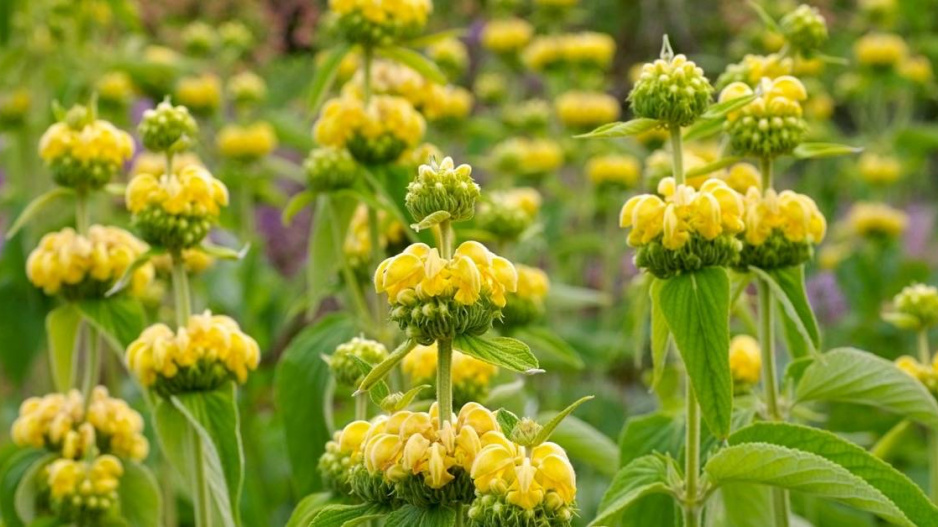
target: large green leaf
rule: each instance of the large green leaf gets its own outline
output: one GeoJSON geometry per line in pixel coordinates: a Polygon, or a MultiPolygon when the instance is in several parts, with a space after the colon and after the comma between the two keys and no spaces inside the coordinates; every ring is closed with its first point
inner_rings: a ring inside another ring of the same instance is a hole
{"type": "Polygon", "coordinates": [[[24,477],[36,463],[43,459],[47,454],[46,450],[32,449],[25,449],[17,451],[8,457],[0,468],[0,518],[4,527],[23,527],[23,523],[17,514],[15,501],[16,491],[24,477]]]}
{"type": "Polygon", "coordinates": [[[665,371],[670,341],[670,333],[665,316],[661,309],[660,293],[665,281],[652,277],[649,289],[649,294],[651,305],[651,337],[652,363],[653,367],[651,389],[656,388],[665,371]]]}
{"type": "Polygon", "coordinates": [[[390,513],[386,518],[384,527],[451,527],[455,524],[456,518],[456,510],[446,507],[422,508],[411,505],[406,505],[390,513]]]}
{"type": "Polygon", "coordinates": [[[615,138],[632,136],[640,134],[661,126],[661,122],[654,119],[641,118],[637,118],[626,122],[616,122],[603,125],[587,133],[575,136],[579,138],[615,138]]]}
{"type": "Polygon", "coordinates": [[[387,507],[379,504],[367,503],[361,504],[339,504],[327,505],[319,509],[313,518],[311,522],[307,524],[310,527],[342,527],[354,523],[358,520],[380,514],[387,514],[387,507]]]}
{"type": "Polygon", "coordinates": [[[316,324],[305,329],[294,338],[284,352],[278,364],[274,384],[275,398],[283,423],[287,452],[292,471],[292,480],[298,494],[305,495],[321,489],[321,481],[317,465],[326,443],[331,437],[325,411],[326,398],[325,387],[330,379],[329,367],[321,358],[322,353],[332,353],[337,346],[356,335],[355,325],[347,316],[334,314],[325,317],[316,324]]]}
{"type": "Polygon", "coordinates": [[[111,347],[120,354],[135,340],[139,337],[146,326],[146,315],[142,305],[138,299],[124,297],[122,298],[114,298],[82,301],[75,304],[85,319],[105,337],[111,347]]]}
{"type": "Polygon", "coordinates": [[[69,303],[50,311],[46,318],[46,329],[48,340],[50,367],[52,371],[53,382],[57,391],[64,392],[73,387],[75,372],[75,350],[82,318],[80,311],[74,305],[69,303]]]}
{"type": "Polygon", "coordinates": [[[654,455],[649,455],[635,459],[617,473],[601,501],[597,515],[589,525],[591,526],[604,525],[643,498],[655,494],[666,494],[671,491],[668,482],[669,462],[665,457],[654,455]]]}
{"type": "Polygon", "coordinates": [[[299,502],[293,511],[285,527],[308,527],[311,523],[313,519],[320,511],[324,507],[329,504],[333,497],[331,493],[327,492],[321,492],[308,495],[299,502]]]}
{"type": "Polygon", "coordinates": [[[454,348],[466,354],[493,365],[513,371],[523,373],[537,373],[539,364],[536,358],[526,344],[516,339],[505,337],[492,337],[465,335],[459,335],[454,341],[454,348]]]}
{"type": "Polygon", "coordinates": [[[659,297],[659,303],[681,356],[700,405],[704,421],[715,436],[724,438],[729,434],[732,417],[732,381],[729,365],[729,281],[726,271],[721,268],[712,267],[691,273],[684,273],[668,280],[662,285],[659,297]]]}
{"type": "Polygon", "coordinates": [[[685,428],[683,418],[665,413],[659,412],[629,417],[626,421],[619,438],[619,462],[621,467],[630,463],[635,459],[653,453],[668,454],[676,458],[680,455],[683,448],[685,428]]]}
{"type": "Polygon", "coordinates": [[[821,340],[819,327],[805,289],[804,266],[800,265],[772,270],[768,272],[782,294],[778,300],[782,308],[782,313],[785,318],[796,327],[803,327],[812,346],[816,350],[820,349],[821,340]]]}
{"type": "MultiPolygon", "coordinates": [[[[612,476],[618,467],[616,462],[617,448],[614,442],[597,429],[575,416],[568,416],[558,425],[551,435],[551,441],[561,446],[566,450],[570,457],[590,466],[598,472],[607,476],[612,476]]],[[[539,420],[550,419],[556,413],[546,413],[539,415],[539,420]]]]}
{"type": "Polygon", "coordinates": [[[343,255],[338,252],[342,246],[346,231],[357,203],[353,198],[330,196],[321,193],[318,198],[311,225],[308,249],[308,262],[306,266],[307,312],[315,313],[323,299],[328,295],[330,286],[335,280],[343,255]]]}
{"type": "Polygon", "coordinates": [[[120,485],[118,490],[121,515],[132,527],[159,527],[163,526],[162,515],[162,501],[159,484],[149,468],[134,461],[123,460],[124,473],[120,481],[120,485]]]}
{"type": "Polygon", "coordinates": [[[16,513],[20,520],[29,525],[37,518],[37,509],[38,499],[42,491],[43,485],[40,479],[46,466],[59,456],[50,453],[39,458],[34,461],[23,474],[15,490],[14,500],[16,513]]]}
{"type": "Polygon", "coordinates": [[[554,362],[563,367],[567,367],[579,370],[583,369],[584,364],[582,359],[573,347],[550,328],[542,326],[527,326],[514,331],[513,335],[530,346],[539,362],[554,362]]]}
{"type": "Polygon", "coordinates": [[[864,449],[829,432],[804,426],[781,423],[757,423],[736,432],[728,439],[731,446],[712,456],[704,469],[715,484],[734,482],[757,483],[777,486],[843,502],[856,508],[874,513],[895,524],[909,526],[938,525],[938,510],[912,481],[883,461],[873,456],[864,449]]]}
{"type": "Polygon", "coordinates": [[[813,361],[803,372],[795,390],[796,402],[821,401],[833,401],[860,404],[884,409],[938,430],[938,402],[922,383],[903,372],[891,362],[867,352],[850,348],[838,348],[822,355],[813,361]]]}
{"type": "Polygon", "coordinates": [[[327,95],[338,73],[342,61],[349,52],[352,46],[346,44],[342,44],[333,48],[325,59],[315,73],[309,92],[309,103],[311,112],[315,114],[327,95]]]}
{"type": "Polygon", "coordinates": [[[760,485],[738,484],[724,484],[707,503],[707,527],[764,527],[772,525],[774,521],[771,488],[760,485]]]}

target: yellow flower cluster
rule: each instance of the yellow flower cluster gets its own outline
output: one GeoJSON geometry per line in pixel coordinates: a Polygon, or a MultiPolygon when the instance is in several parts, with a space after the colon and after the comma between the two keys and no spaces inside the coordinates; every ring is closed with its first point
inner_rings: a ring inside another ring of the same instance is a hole
{"type": "Polygon", "coordinates": [[[907,374],[923,383],[929,391],[934,394],[938,394],[938,356],[932,364],[923,364],[911,356],[904,356],[897,358],[895,363],[898,368],[907,374]]]}
{"type": "Polygon", "coordinates": [[[579,32],[576,33],[538,37],[523,51],[523,59],[527,67],[535,71],[542,71],[559,67],[565,65],[576,67],[591,67],[605,70],[610,66],[615,50],[615,40],[607,34],[592,32],[579,32]]]}
{"type": "Polygon", "coordinates": [[[729,170],[719,174],[718,176],[725,181],[734,190],[744,195],[747,193],[750,188],[761,189],[761,175],[758,169],[753,165],[749,163],[736,163],[729,170]]]}
{"type": "Polygon", "coordinates": [[[823,239],[827,229],[826,220],[811,197],[788,190],[777,193],[773,188],[763,192],[751,186],[745,195],[745,229],[744,239],[748,245],[761,245],[774,233],[779,232],[788,241],[800,243],[819,244],[823,239]]]}
{"type": "Polygon", "coordinates": [[[443,86],[435,84],[430,84],[420,110],[429,121],[454,120],[460,120],[466,118],[472,110],[473,100],[472,94],[464,88],[457,86],[443,86]]]}
{"type": "Polygon", "coordinates": [[[853,50],[855,58],[861,65],[879,68],[890,68],[898,66],[909,54],[908,46],[903,38],[899,35],[886,33],[870,33],[860,38],[854,43],[853,50]]]}
{"type": "Polygon", "coordinates": [[[648,194],[633,197],[627,201],[620,213],[620,225],[625,228],[633,228],[628,237],[628,243],[635,247],[643,246],[661,237],[664,248],[678,250],[690,240],[693,235],[698,235],[707,240],[712,240],[723,234],[735,234],[743,231],[745,227],[743,220],[744,206],[742,197],[721,180],[709,179],[697,190],[687,185],[675,185],[674,179],[669,177],[659,182],[658,191],[664,198],[648,194]]]}
{"type": "Polygon", "coordinates": [[[498,167],[504,171],[526,177],[536,177],[548,174],[560,168],[564,161],[564,151],[558,143],[548,138],[535,138],[515,137],[502,142],[496,145],[492,154],[498,167]]]}
{"type": "MultiPolygon", "coordinates": [[[[343,246],[343,250],[352,267],[358,268],[367,264],[371,257],[371,239],[367,205],[359,204],[353,214],[343,246]]],[[[403,224],[386,214],[384,210],[378,210],[378,217],[379,233],[378,238],[379,246],[384,249],[391,245],[398,245],[403,241],[405,234],[403,224]]]]}
{"type": "Polygon", "coordinates": [[[730,341],[729,357],[730,369],[734,382],[738,384],[751,385],[758,383],[761,375],[762,358],[760,345],[756,339],[748,335],[737,335],[730,341]]]}
{"type": "MultiPolygon", "coordinates": [[[[186,272],[191,275],[201,273],[211,267],[215,262],[215,258],[200,248],[195,248],[191,249],[182,249],[181,254],[186,272]]],[[[169,275],[172,271],[172,255],[165,253],[154,256],[150,261],[153,265],[159,274],[169,275]]]]}
{"type": "Polygon", "coordinates": [[[112,71],[104,74],[96,83],[95,88],[97,93],[102,101],[118,105],[124,105],[129,103],[135,92],[135,87],[131,78],[127,73],[120,71],[112,71]]]}
{"type": "Polygon", "coordinates": [[[791,75],[795,64],[792,59],[778,54],[762,55],[755,55],[747,54],[740,63],[728,66],[726,71],[717,82],[717,86],[723,86],[734,81],[742,82],[750,86],[755,87],[759,84],[762,78],[774,79],[782,76],[791,75]]]}
{"type": "Polygon", "coordinates": [[[329,9],[340,16],[358,14],[371,23],[379,25],[391,25],[423,27],[432,11],[432,0],[329,0],[329,9]]]}
{"type": "Polygon", "coordinates": [[[0,126],[13,126],[22,124],[29,111],[32,99],[29,90],[24,88],[20,88],[7,92],[0,93],[0,126]]]}
{"type": "Polygon", "coordinates": [[[766,156],[776,155],[790,151],[799,143],[805,130],[801,102],[807,100],[807,90],[797,78],[789,76],[782,76],[775,79],[763,78],[758,91],[743,82],[734,82],[725,87],[718,98],[720,103],[756,94],[757,98],[743,107],[728,114],[726,126],[736,149],[745,153],[754,153],[766,156]]]}
{"type": "Polygon", "coordinates": [[[518,274],[518,287],[515,295],[519,298],[536,302],[543,302],[549,292],[550,284],[548,275],[541,269],[534,267],[520,264],[516,266],[518,274]]]}
{"type": "Polygon", "coordinates": [[[898,71],[899,75],[912,82],[922,85],[927,85],[933,78],[933,70],[929,58],[925,56],[912,56],[906,58],[899,64],[898,71]]]}
{"type": "Polygon", "coordinates": [[[266,122],[257,122],[244,126],[233,124],[227,125],[221,129],[216,139],[216,145],[222,156],[245,161],[258,160],[270,154],[277,146],[277,137],[273,126],[266,122]]]}
{"type": "Polygon", "coordinates": [[[406,147],[416,146],[422,140],[425,130],[425,123],[423,118],[406,99],[392,96],[378,95],[372,97],[367,106],[362,100],[351,97],[343,97],[329,101],[325,106],[321,116],[314,126],[314,136],[317,143],[327,146],[344,147],[357,138],[368,140],[376,140],[386,137],[392,137],[406,147]]]}
{"type": "Polygon", "coordinates": [[[389,481],[399,482],[412,476],[422,479],[423,484],[431,489],[441,489],[462,474],[469,474],[478,453],[484,448],[481,439],[484,435],[498,430],[499,426],[493,413],[477,403],[469,402],[461,408],[458,415],[449,417],[440,428],[437,404],[432,405],[429,413],[421,412],[399,411],[384,420],[377,421],[370,430],[364,444],[363,451],[364,466],[370,474],[383,473],[389,481]]]}
{"type": "Polygon", "coordinates": [[[621,106],[615,97],[601,92],[569,91],[558,96],[555,103],[556,112],[560,120],[565,126],[576,129],[588,129],[617,120],[621,112],[621,106]]]}
{"type": "Polygon", "coordinates": [[[222,91],[221,81],[216,75],[208,73],[202,75],[182,78],[178,81],[175,91],[175,99],[177,103],[187,107],[195,114],[209,114],[218,109],[221,103],[222,91]]]}
{"type": "Polygon", "coordinates": [[[110,397],[105,387],[99,386],[92,391],[91,399],[86,408],[84,399],[78,390],[72,390],[65,394],[58,393],[26,399],[21,405],[19,416],[13,425],[11,435],[15,445],[45,448],[59,452],[64,458],[75,459],[85,456],[89,450],[97,445],[106,453],[138,461],[145,459],[149,449],[146,438],[142,435],[144,424],[142,417],[124,401],[110,397]]]}
{"type": "MultiPolygon", "coordinates": [[[[28,257],[26,266],[27,276],[31,283],[49,295],[61,293],[71,297],[80,297],[84,295],[101,296],[120,278],[137,257],[147,251],[147,246],[128,232],[116,227],[92,225],[86,235],[81,235],[71,228],[46,234],[28,257]]],[[[154,276],[154,266],[146,264],[134,271],[129,286],[131,294],[138,296],[144,293],[154,276]]]]}
{"type": "Polygon", "coordinates": [[[373,425],[369,421],[358,420],[350,423],[341,430],[335,431],[331,440],[326,443],[323,454],[319,460],[318,467],[326,484],[335,491],[347,494],[351,492],[350,484],[353,471],[355,467],[361,465],[362,451],[362,445],[373,425]]]}
{"type": "MultiPolygon", "coordinates": [[[[375,60],[371,68],[370,87],[372,95],[389,95],[404,98],[416,108],[420,106],[425,100],[428,88],[433,84],[415,70],[405,65],[396,62],[385,60],[375,60]]],[[[364,70],[359,68],[349,81],[343,85],[341,92],[343,96],[364,100],[364,70]]]]}
{"type": "Polygon", "coordinates": [[[53,171],[57,182],[66,186],[98,188],[107,182],[133,155],[134,145],[132,137],[107,121],[95,120],[76,127],[71,126],[66,122],[58,122],[49,127],[41,137],[39,145],[39,155],[53,171]]]}
{"type": "Polygon", "coordinates": [[[218,217],[222,207],[227,206],[229,197],[227,187],[219,180],[215,178],[205,169],[193,163],[170,175],[164,173],[159,176],[143,173],[134,177],[127,186],[125,199],[128,210],[135,214],[150,208],[158,208],[168,214],[176,216],[218,217]]]}
{"type": "Polygon", "coordinates": [[[502,54],[510,54],[517,53],[529,43],[534,33],[533,25],[522,19],[513,17],[493,20],[487,23],[482,31],[481,40],[483,47],[495,53],[502,54]]]}
{"type": "Polygon", "coordinates": [[[529,511],[543,503],[553,510],[573,504],[576,496],[576,475],[564,450],[554,443],[548,442],[533,447],[529,454],[526,447],[515,444],[498,431],[493,431],[482,436],[483,447],[476,457],[471,469],[471,476],[478,492],[482,494],[492,494],[505,497],[508,503],[529,511]]]}
{"type": "Polygon", "coordinates": [[[901,162],[895,157],[887,155],[882,155],[872,152],[864,152],[860,157],[857,168],[860,176],[866,182],[871,184],[884,185],[893,183],[901,177],[902,173],[901,162]]]}
{"type": "Polygon", "coordinates": [[[639,181],[641,176],[641,167],[639,162],[634,156],[626,154],[609,154],[591,157],[586,165],[586,175],[592,183],[599,186],[610,184],[633,188],[639,181]]]}
{"type": "Polygon", "coordinates": [[[882,203],[858,202],[852,206],[846,217],[846,222],[853,234],[862,237],[884,237],[893,238],[901,236],[908,226],[908,214],[882,203]]]}
{"type": "Polygon", "coordinates": [[[484,296],[500,308],[506,304],[505,293],[516,291],[518,275],[511,262],[490,252],[486,247],[477,242],[468,241],[461,244],[454,253],[452,259],[441,258],[438,250],[421,243],[412,244],[399,255],[384,260],[377,269],[373,280],[378,293],[387,292],[389,303],[398,303],[402,296],[433,297],[452,297],[458,304],[469,305],[476,303],[484,296]]]}
{"type": "Polygon", "coordinates": [[[117,490],[124,471],[121,463],[116,457],[109,455],[96,456],[93,461],[64,459],[56,459],[47,468],[48,476],[47,481],[53,502],[59,504],[66,510],[76,515],[85,515],[78,511],[94,514],[96,512],[102,514],[111,508],[118,501],[117,490]]]}
{"type": "Polygon", "coordinates": [[[191,316],[186,327],[180,328],[175,332],[165,324],[156,324],[149,327],[128,348],[126,353],[128,365],[144,386],[155,386],[169,393],[215,389],[231,377],[241,383],[245,383],[249,371],[255,370],[261,358],[257,342],[243,332],[232,318],[206,311],[202,314],[191,316]]]}
{"type": "Polygon", "coordinates": [[[428,46],[426,50],[429,57],[445,72],[452,78],[456,78],[462,75],[468,64],[469,60],[468,51],[465,44],[459,38],[446,38],[428,46]]]}
{"type": "MultiPolygon", "coordinates": [[[[492,378],[497,372],[497,367],[455,350],[452,357],[452,380],[455,387],[466,385],[487,386],[492,378]]],[[[437,368],[438,352],[437,343],[426,346],[418,345],[402,360],[402,370],[409,378],[413,384],[428,382],[434,382],[437,368]]]]}

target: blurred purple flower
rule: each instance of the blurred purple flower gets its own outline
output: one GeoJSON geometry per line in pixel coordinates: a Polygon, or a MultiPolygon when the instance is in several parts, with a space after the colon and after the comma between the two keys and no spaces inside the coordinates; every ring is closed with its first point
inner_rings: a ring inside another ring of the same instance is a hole
{"type": "Polygon", "coordinates": [[[257,227],[259,236],[266,241],[266,249],[267,257],[280,273],[287,276],[292,276],[302,268],[306,260],[306,249],[310,223],[310,208],[305,209],[295,216],[292,223],[288,226],[283,225],[281,218],[281,210],[273,206],[261,205],[256,210],[257,227]]]}
{"type": "Polygon", "coordinates": [[[835,274],[829,271],[823,271],[815,274],[807,279],[806,286],[808,297],[821,324],[827,324],[835,322],[847,313],[848,307],[844,296],[837,281],[835,274]]]}
{"type": "Polygon", "coordinates": [[[933,207],[922,203],[913,203],[906,206],[906,211],[909,217],[909,227],[906,233],[904,240],[906,254],[911,258],[924,259],[928,256],[928,247],[934,229],[935,215],[935,211],[933,207]]]}

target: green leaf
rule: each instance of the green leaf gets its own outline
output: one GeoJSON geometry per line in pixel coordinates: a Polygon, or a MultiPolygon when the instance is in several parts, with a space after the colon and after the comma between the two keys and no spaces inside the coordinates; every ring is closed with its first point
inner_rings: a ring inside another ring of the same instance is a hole
{"type": "Polygon", "coordinates": [[[379,404],[380,407],[389,413],[393,413],[408,408],[418,394],[427,389],[432,388],[432,386],[428,384],[424,384],[412,388],[402,394],[399,391],[396,395],[401,397],[393,402],[387,399],[383,400],[379,404]]]}
{"type": "Polygon", "coordinates": [[[74,386],[75,366],[75,350],[82,319],[81,313],[74,305],[69,303],[50,311],[46,318],[46,328],[50,356],[49,360],[54,385],[57,391],[64,393],[74,386]]]}
{"type": "Polygon", "coordinates": [[[50,205],[61,198],[75,194],[74,190],[67,187],[55,187],[34,199],[27,205],[8,230],[6,234],[6,239],[10,239],[17,234],[22,227],[50,205]]]}
{"type": "Polygon", "coordinates": [[[801,336],[809,351],[813,355],[817,353],[820,343],[820,335],[817,323],[807,297],[804,287],[803,266],[799,266],[778,270],[773,270],[771,274],[750,265],[749,269],[760,279],[767,283],[773,296],[782,308],[782,315],[797,331],[801,336]],[[781,284],[776,279],[782,280],[781,284]]]}
{"type": "Polygon", "coordinates": [[[146,314],[140,301],[134,298],[125,297],[117,298],[86,300],[74,303],[84,318],[98,331],[102,334],[114,350],[121,354],[133,341],[137,339],[146,327],[146,314]]]}
{"type": "MultiPolygon", "coordinates": [[[[380,407],[385,398],[390,395],[390,389],[385,381],[380,381],[371,386],[368,392],[369,396],[374,404],[380,407]]],[[[362,375],[366,375],[371,372],[373,366],[359,357],[354,355],[348,355],[355,363],[362,375]]]]}
{"type": "Polygon", "coordinates": [[[685,428],[683,419],[663,412],[654,413],[629,417],[626,421],[619,438],[619,463],[622,467],[642,456],[654,453],[668,454],[676,458],[680,455],[683,448],[685,428]]]}
{"type": "Polygon", "coordinates": [[[16,491],[24,477],[34,465],[50,455],[44,450],[34,449],[21,449],[9,456],[0,468],[0,518],[5,527],[23,527],[24,523],[20,519],[16,512],[16,491]]]}
{"type": "Polygon", "coordinates": [[[108,297],[115,295],[126,287],[130,282],[135,272],[150,261],[154,257],[166,253],[166,249],[159,247],[152,247],[138,256],[125,270],[121,276],[109,290],[104,295],[108,297]]]}
{"type": "Polygon", "coordinates": [[[862,510],[873,512],[894,523],[911,526],[938,525],[938,509],[929,500],[922,490],[904,475],[858,446],[826,431],[803,426],[783,423],[757,423],[736,432],[729,439],[731,446],[713,457],[705,469],[711,476],[737,473],[741,481],[761,482],[804,491],[850,504],[862,510]],[[717,471],[711,466],[719,457],[719,467],[717,471]],[[759,451],[769,449],[764,458],[759,451]]]}
{"type": "Polygon", "coordinates": [[[377,383],[381,382],[390,372],[396,364],[400,362],[409,353],[415,348],[417,344],[414,340],[408,339],[396,348],[385,360],[371,368],[371,369],[362,381],[354,395],[368,391],[377,383]]]}
{"type": "Polygon", "coordinates": [[[604,525],[644,497],[655,494],[666,494],[671,492],[668,483],[668,462],[663,456],[649,455],[636,459],[618,471],[602,499],[596,517],[590,522],[589,526],[604,525]]]}
{"type": "Polygon", "coordinates": [[[703,176],[722,169],[739,162],[742,158],[734,156],[727,157],[724,157],[713,162],[697,167],[686,172],[685,177],[689,179],[703,176]]]}
{"type": "MultiPolygon", "coordinates": [[[[618,467],[616,462],[617,456],[617,445],[604,434],[589,424],[573,416],[569,416],[560,423],[551,435],[551,440],[565,449],[570,457],[590,466],[598,472],[609,477],[613,476],[618,467]]],[[[539,421],[549,420],[555,413],[546,411],[538,416],[539,421]]]]}
{"type": "Polygon", "coordinates": [[[520,420],[517,415],[504,408],[501,408],[496,411],[496,418],[502,432],[506,437],[510,437],[513,430],[520,420]]]}
{"type": "Polygon", "coordinates": [[[361,518],[377,514],[388,513],[387,507],[379,504],[364,503],[351,505],[347,504],[339,504],[327,505],[321,508],[308,525],[310,527],[342,527],[361,518]]]}
{"type": "Polygon", "coordinates": [[[282,212],[281,217],[282,225],[289,226],[297,214],[315,201],[318,195],[315,191],[305,190],[292,196],[282,212]]]}
{"type": "Polygon", "coordinates": [[[569,415],[578,407],[582,404],[594,398],[593,395],[583,397],[571,404],[551,418],[548,422],[543,425],[535,437],[533,444],[538,445],[546,442],[554,431],[561,423],[569,415]]]}
{"type": "Polygon", "coordinates": [[[658,385],[666,369],[670,340],[670,332],[665,315],[661,310],[660,294],[665,281],[652,277],[649,292],[651,303],[651,335],[652,363],[653,367],[651,389],[654,390],[658,385]]]}
{"type": "Polygon", "coordinates": [[[398,46],[387,48],[379,48],[376,50],[379,55],[407,66],[414,70],[430,81],[439,84],[446,84],[447,80],[446,76],[433,61],[416,51],[398,46]]]}
{"type": "Polygon", "coordinates": [[[555,361],[564,367],[576,370],[582,370],[584,366],[583,360],[573,347],[550,328],[543,326],[526,326],[513,331],[515,337],[529,345],[539,362],[546,361],[555,361]]]}
{"type": "Polygon", "coordinates": [[[335,279],[344,255],[339,252],[343,244],[347,229],[357,204],[354,198],[321,194],[317,200],[317,205],[313,215],[308,247],[308,265],[306,265],[307,311],[314,314],[323,300],[328,296],[330,285],[335,279]]]}
{"type": "Polygon", "coordinates": [[[494,365],[513,371],[528,374],[539,373],[537,359],[526,344],[516,339],[505,337],[490,337],[466,335],[459,335],[454,341],[454,348],[465,354],[494,365]]]}
{"type": "Polygon", "coordinates": [[[661,126],[661,122],[655,119],[641,118],[637,118],[626,122],[616,122],[603,125],[587,133],[573,136],[577,138],[614,138],[632,136],[640,134],[661,126]]]}
{"type": "Polygon", "coordinates": [[[865,405],[883,409],[918,422],[938,431],[938,402],[922,383],[900,370],[894,363],[867,352],[850,348],[839,348],[821,355],[805,369],[795,391],[796,402],[821,401],[832,401],[865,405]]]}
{"type": "Polygon", "coordinates": [[[419,223],[411,224],[411,228],[419,233],[421,230],[430,228],[448,220],[452,215],[447,211],[437,211],[425,217],[419,223]]]}
{"type": "Polygon", "coordinates": [[[332,494],[328,492],[321,492],[308,495],[301,500],[293,511],[285,527],[308,527],[311,523],[314,517],[319,513],[321,509],[332,501],[332,494]]]}
{"type": "Polygon", "coordinates": [[[857,154],[863,151],[863,148],[831,143],[802,143],[796,147],[793,152],[793,156],[798,159],[806,159],[832,157],[857,154]]]}
{"type": "Polygon", "coordinates": [[[754,93],[749,95],[728,100],[721,103],[717,103],[710,106],[702,116],[703,119],[717,119],[722,118],[732,111],[739,109],[747,105],[756,99],[757,95],[754,93]]]}
{"type": "Polygon", "coordinates": [[[323,318],[314,325],[307,327],[294,338],[284,351],[277,366],[274,382],[274,395],[278,411],[282,417],[288,457],[292,472],[292,482],[299,496],[321,490],[321,479],[317,464],[327,441],[331,439],[330,424],[327,420],[325,406],[327,402],[325,386],[329,383],[331,376],[328,366],[321,358],[321,354],[330,353],[339,345],[355,336],[357,332],[354,323],[347,315],[331,314],[323,318]]]}
{"type": "Polygon", "coordinates": [[[125,197],[127,185],[123,183],[107,183],[103,189],[104,192],[113,196],[118,197],[125,197]]]}
{"type": "Polygon", "coordinates": [[[33,462],[23,474],[16,488],[14,498],[16,515],[27,524],[31,524],[37,517],[37,502],[44,486],[40,480],[46,466],[59,457],[54,454],[46,454],[33,462]]]}
{"type": "Polygon", "coordinates": [[[199,246],[199,248],[204,253],[217,259],[238,261],[243,259],[249,252],[251,247],[251,243],[246,243],[242,248],[237,250],[227,247],[215,245],[208,242],[206,242],[199,246]]]}
{"type": "Polygon", "coordinates": [[[311,85],[308,99],[311,113],[315,114],[324,100],[334,82],[339,70],[342,61],[351,49],[350,44],[340,44],[333,48],[316,72],[311,85]]]}
{"type": "Polygon", "coordinates": [[[732,417],[732,380],[729,367],[729,280],[726,271],[721,268],[712,267],[691,273],[684,273],[666,281],[661,288],[659,304],[686,366],[687,372],[701,408],[703,418],[711,432],[718,437],[725,437],[729,434],[732,417]]]}
{"type": "MultiPolygon", "coordinates": [[[[719,489],[708,503],[707,508],[708,523],[715,527],[764,527],[772,525],[774,521],[771,488],[760,485],[736,484],[726,484],[719,489]]],[[[799,525],[793,521],[791,525],[799,525]]]]}
{"type": "Polygon", "coordinates": [[[120,485],[118,491],[121,515],[132,527],[159,527],[163,526],[162,515],[163,510],[160,488],[159,484],[149,468],[136,462],[128,460],[123,460],[124,473],[120,480],[120,485]]]}
{"type": "Polygon", "coordinates": [[[430,34],[424,35],[405,41],[402,45],[411,48],[418,49],[428,47],[441,41],[453,38],[459,38],[465,35],[466,31],[465,29],[458,28],[456,29],[449,29],[430,34]]]}
{"type": "Polygon", "coordinates": [[[456,512],[453,508],[444,507],[422,508],[411,505],[405,505],[387,516],[384,527],[451,527],[455,524],[456,518],[456,512]]]}
{"type": "Polygon", "coordinates": [[[720,118],[714,119],[702,119],[685,129],[682,135],[683,141],[693,141],[713,136],[721,132],[723,128],[724,119],[720,118]]]}

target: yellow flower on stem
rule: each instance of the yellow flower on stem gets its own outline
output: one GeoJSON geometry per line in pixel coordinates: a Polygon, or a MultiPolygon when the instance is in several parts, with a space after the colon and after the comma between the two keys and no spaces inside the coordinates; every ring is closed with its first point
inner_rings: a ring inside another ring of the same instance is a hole
{"type": "Polygon", "coordinates": [[[124,163],[132,157],[134,150],[134,144],[131,136],[108,122],[94,119],[89,111],[82,107],[74,107],[69,111],[65,121],[55,123],[44,132],[39,142],[39,156],[51,170],[56,183],[82,191],[98,189],[110,181],[123,167],[124,163]]]}
{"type": "Polygon", "coordinates": [[[729,352],[730,360],[730,369],[735,384],[749,386],[756,384],[760,380],[762,362],[761,349],[757,340],[748,335],[737,335],[731,340],[729,352]]]}

